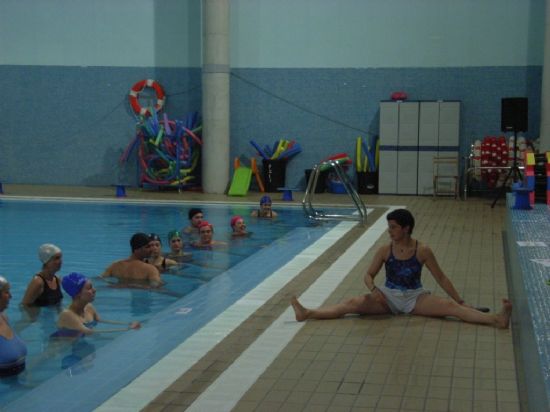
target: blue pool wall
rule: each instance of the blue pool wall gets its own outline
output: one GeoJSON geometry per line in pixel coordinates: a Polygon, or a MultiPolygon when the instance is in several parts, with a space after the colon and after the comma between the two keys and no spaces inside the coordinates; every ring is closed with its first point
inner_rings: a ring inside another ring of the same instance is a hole
{"type": "MultiPolygon", "coordinates": [[[[545,1],[537,0],[460,2],[446,0],[436,2],[384,1],[238,0],[230,1],[231,103],[230,157],[255,155],[249,140],[269,145],[279,138],[297,139],[304,151],[287,164],[287,187],[304,186],[304,170],[330,154],[345,152],[354,154],[356,136],[378,133],[379,101],[387,99],[394,90],[405,90],[412,100],[462,100],[460,144],[462,154],[467,154],[471,142],[486,135],[500,134],[500,101],[502,97],[525,96],[529,98],[529,130],[526,137],[537,138],[540,125],[540,95],[542,76],[545,1]]],[[[5,98],[0,100],[1,121],[0,179],[3,183],[85,185],[137,184],[137,167],[134,155],[126,165],[117,162],[134,135],[135,119],[127,103],[128,90],[137,81],[148,77],[160,81],[167,93],[166,112],[174,119],[201,108],[201,2],[169,0],[108,1],[60,0],[54,3],[35,0],[1,2],[0,11],[0,35],[3,53],[0,57],[0,77],[5,98]]]]}

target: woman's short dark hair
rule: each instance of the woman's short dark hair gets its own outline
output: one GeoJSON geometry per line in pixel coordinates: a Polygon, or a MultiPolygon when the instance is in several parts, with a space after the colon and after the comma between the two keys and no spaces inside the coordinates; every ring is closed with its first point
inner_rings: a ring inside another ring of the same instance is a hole
{"type": "Polygon", "coordinates": [[[191,220],[195,215],[199,213],[203,213],[201,209],[197,208],[191,208],[188,212],[188,219],[191,220]]]}
{"type": "Polygon", "coordinates": [[[403,227],[409,227],[409,234],[412,234],[414,228],[415,222],[413,215],[408,210],[404,209],[396,209],[386,215],[387,221],[394,220],[399,226],[403,227]]]}

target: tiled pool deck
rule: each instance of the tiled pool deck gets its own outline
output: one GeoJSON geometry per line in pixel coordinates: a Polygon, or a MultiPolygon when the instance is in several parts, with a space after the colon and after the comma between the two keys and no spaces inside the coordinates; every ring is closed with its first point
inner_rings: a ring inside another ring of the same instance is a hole
{"type": "MultiPolygon", "coordinates": [[[[520,411],[520,404],[512,332],[455,321],[407,316],[353,317],[329,321],[294,322],[287,300],[294,294],[301,295],[307,304],[333,303],[364,292],[363,275],[376,248],[388,241],[383,226],[388,205],[406,205],[416,217],[415,236],[432,247],[442,267],[466,301],[472,304],[498,308],[502,297],[508,296],[502,235],[505,229],[506,209],[503,200],[490,209],[491,199],[469,199],[465,202],[444,198],[389,196],[363,196],[365,202],[374,208],[367,228],[356,227],[309,263],[293,279],[282,285],[268,297],[245,300],[242,305],[258,304],[248,317],[197,361],[177,373],[178,377],[161,392],[144,404],[144,411],[219,410],[250,411],[484,411],[520,411]]],[[[89,188],[37,187],[4,185],[5,195],[114,197],[114,188],[89,188]]],[[[261,195],[255,192],[245,199],[194,193],[146,192],[127,190],[129,199],[140,198],[208,202],[257,201],[261,195]]],[[[121,411],[139,410],[137,398],[144,402],[143,392],[156,383],[150,379],[150,385],[129,386],[127,392],[108,401],[100,410],[121,411]]],[[[350,203],[345,195],[316,195],[316,202],[330,204],[350,203]]],[[[444,294],[429,274],[424,274],[424,285],[438,295],[444,294]]],[[[299,203],[300,195],[296,193],[294,203],[299,203]]],[[[281,196],[273,193],[274,202],[281,196]]]]}

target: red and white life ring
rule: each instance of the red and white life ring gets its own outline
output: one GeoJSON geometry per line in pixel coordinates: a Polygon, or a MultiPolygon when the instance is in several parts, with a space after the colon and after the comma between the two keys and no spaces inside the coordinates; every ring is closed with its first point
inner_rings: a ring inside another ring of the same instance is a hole
{"type": "Polygon", "coordinates": [[[163,89],[158,82],[151,79],[148,79],[139,81],[133,85],[130,91],[129,96],[130,105],[135,113],[140,115],[147,116],[151,115],[150,109],[141,107],[138,97],[145,87],[149,87],[155,90],[157,100],[156,104],[154,108],[156,112],[160,111],[163,107],[165,103],[166,97],[163,89]]]}

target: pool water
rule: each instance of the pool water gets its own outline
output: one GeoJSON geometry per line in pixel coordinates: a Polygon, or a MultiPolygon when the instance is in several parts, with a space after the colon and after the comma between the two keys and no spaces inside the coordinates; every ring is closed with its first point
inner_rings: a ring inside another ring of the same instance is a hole
{"type": "MultiPolygon", "coordinates": [[[[154,232],[160,235],[164,244],[168,244],[166,235],[169,231],[187,226],[187,207],[173,204],[166,205],[44,201],[40,202],[3,200],[0,204],[0,232],[3,236],[0,251],[0,273],[10,280],[13,298],[6,312],[12,325],[28,345],[27,371],[16,377],[0,380],[0,407],[14,401],[58,374],[74,377],[97,372],[101,367],[96,358],[103,353],[113,352],[113,344],[125,334],[138,333],[134,331],[99,334],[75,340],[51,339],[50,335],[54,332],[59,308],[44,308],[34,311],[25,311],[18,306],[29,281],[41,268],[36,249],[43,243],[54,243],[63,250],[63,265],[59,275],[77,271],[91,277],[97,290],[95,306],[103,319],[126,321],[140,320],[147,329],[149,320],[171,307],[179,305],[178,314],[194,311],[190,319],[174,337],[178,342],[164,342],[159,345],[158,357],[202,326],[292,257],[331,228],[333,224],[312,225],[303,215],[301,209],[280,209],[276,220],[249,218],[252,207],[241,205],[211,205],[202,207],[206,219],[215,226],[214,239],[227,242],[227,246],[209,250],[193,250],[193,259],[176,270],[162,275],[166,285],[159,291],[112,288],[102,280],[96,278],[112,261],[124,258],[130,254],[129,239],[134,232],[154,232]],[[229,219],[236,214],[244,216],[252,236],[244,238],[231,239],[229,219]],[[205,304],[211,299],[217,304],[205,304]]],[[[70,298],[65,294],[63,306],[70,304],[70,298]]],[[[97,329],[113,327],[100,324],[97,329]]]]}

